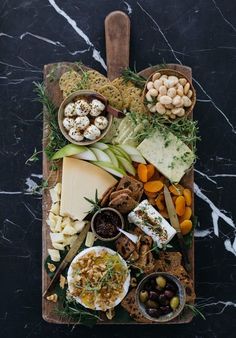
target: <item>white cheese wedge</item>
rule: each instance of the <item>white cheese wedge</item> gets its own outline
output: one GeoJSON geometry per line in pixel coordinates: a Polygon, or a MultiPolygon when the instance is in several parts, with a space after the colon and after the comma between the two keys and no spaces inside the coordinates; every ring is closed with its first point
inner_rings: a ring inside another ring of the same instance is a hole
{"type": "Polygon", "coordinates": [[[99,200],[106,191],[117,183],[117,180],[111,175],[104,170],[90,163],[80,160],[72,158],[66,157],[63,159],[62,182],[61,202],[60,211],[61,216],[68,216],[75,220],[82,221],[86,216],[88,212],[91,208],[91,204],[83,197],[94,200],[96,191],[97,189],[98,195],[99,200]]]}
{"type": "Polygon", "coordinates": [[[76,240],[78,236],[76,235],[71,235],[73,236],[69,235],[65,235],[64,238],[65,238],[64,242],[65,246],[69,245],[71,246],[75,240],[76,240]]]}
{"type": "Polygon", "coordinates": [[[60,260],[60,252],[58,250],[54,249],[48,249],[48,253],[52,261],[57,262],[61,261],[60,260]]]}
{"type": "Polygon", "coordinates": [[[81,232],[83,229],[86,223],[85,221],[75,221],[74,223],[73,221],[73,226],[77,233],[81,232]]]}
{"type": "Polygon", "coordinates": [[[69,225],[65,226],[65,227],[62,232],[64,235],[73,235],[77,233],[77,232],[75,228],[69,225]]]}
{"type": "Polygon", "coordinates": [[[160,248],[165,245],[173,238],[176,233],[176,231],[148,201],[149,200],[143,200],[133,211],[128,214],[128,221],[135,224],[144,232],[149,236],[152,237],[153,241],[157,243],[160,248]]]}
{"type": "Polygon", "coordinates": [[[50,233],[50,235],[52,243],[63,243],[64,241],[64,235],[61,233],[50,233]]]}
{"type": "Polygon", "coordinates": [[[60,209],[60,203],[58,202],[54,202],[56,203],[52,203],[50,211],[51,212],[56,215],[59,215],[60,209]]]}
{"type": "Polygon", "coordinates": [[[185,173],[191,166],[194,160],[194,155],[190,148],[173,134],[170,132],[164,136],[157,130],[150,138],[146,138],[137,148],[145,159],[149,162],[153,164],[157,169],[159,171],[173,183],[178,183],[181,179],[185,173]]]}
{"type": "Polygon", "coordinates": [[[64,243],[62,244],[63,243],[52,242],[52,246],[56,249],[63,251],[65,248],[65,244],[64,243]]]}
{"type": "Polygon", "coordinates": [[[55,189],[55,187],[49,190],[52,202],[53,203],[59,202],[60,200],[60,196],[55,189]]]}

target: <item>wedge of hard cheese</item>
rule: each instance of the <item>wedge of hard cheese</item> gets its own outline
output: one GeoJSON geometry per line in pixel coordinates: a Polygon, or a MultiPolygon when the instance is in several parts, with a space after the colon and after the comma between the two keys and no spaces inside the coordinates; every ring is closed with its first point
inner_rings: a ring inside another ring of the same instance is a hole
{"type": "Polygon", "coordinates": [[[72,158],[66,157],[63,159],[62,182],[60,214],[62,216],[68,216],[75,220],[82,221],[86,216],[89,210],[91,210],[91,204],[83,197],[93,200],[95,199],[96,190],[97,190],[99,200],[106,191],[117,183],[117,180],[111,175],[104,170],[88,162],[72,158]]]}
{"type": "Polygon", "coordinates": [[[173,183],[178,183],[181,179],[185,173],[191,166],[194,160],[194,155],[190,148],[173,134],[174,133],[169,132],[165,135],[161,134],[161,132],[157,130],[150,138],[146,138],[137,148],[141,153],[146,160],[151,163],[166,177],[173,183]]]}

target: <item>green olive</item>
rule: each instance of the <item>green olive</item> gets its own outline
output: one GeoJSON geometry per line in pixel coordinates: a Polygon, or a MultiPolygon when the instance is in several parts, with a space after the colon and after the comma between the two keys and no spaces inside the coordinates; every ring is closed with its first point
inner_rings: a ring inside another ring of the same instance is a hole
{"type": "Polygon", "coordinates": [[[158,304],[156,302],[149,299],[150,300],[146,300],[148,301],[144,304],[149,308],[155,309],[158,308],[158,304]]]}
{"type": "Polygon", "coordinates": [[[166,286],[166,279],[164,277],[160,276],[156,278],[156,282],[158,286],[158,287],[163,288],[166,286]]]}
{"type": "Polygon", "coordinates": [[[142,290],[141,292],[140,290],[139,297],[140,301],[143,303],[145,303],[147,301],[148,297],[148,292],[146,290],[142,290]]]}
{"type": "Polygon", "coordinates": [[[179,301],[180,303],[179,299],[180,298],[176,296],[174,297],[170,300],[170,306],[174,311],[179,305],[179,301]]]}

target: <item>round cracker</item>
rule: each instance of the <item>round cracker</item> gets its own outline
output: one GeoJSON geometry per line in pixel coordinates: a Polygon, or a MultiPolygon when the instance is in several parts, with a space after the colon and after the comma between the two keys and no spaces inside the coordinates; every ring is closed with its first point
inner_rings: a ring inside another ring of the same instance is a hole
{"type": "Polygon", "coordinates": [[[99,88],[109,83],[109,80],[103,75],[97,71],[93,70],[89,70],[87,71],[88,77],[88,89],[97,91],[99,88]]]}
{"type": "Polygon", "coordinates": [[[81,77],[77,72],[73,70],[70,70],[62,74],[61,78],[60,76],[59,85],[60,89],[63,90],[67,88],[67,86],[76,82],[77,83],[81,81],[81,77]]]}
{"type": "Polygon", "coordinates": [[[109,104],[117,109],[122,110],[123,108],[123,101],[122,96],[120,92],[116,87],[111,84],[108,84],[103,86],[98,89],[98,92],[105,97],[106,97],[109,102],[109,104]]]}

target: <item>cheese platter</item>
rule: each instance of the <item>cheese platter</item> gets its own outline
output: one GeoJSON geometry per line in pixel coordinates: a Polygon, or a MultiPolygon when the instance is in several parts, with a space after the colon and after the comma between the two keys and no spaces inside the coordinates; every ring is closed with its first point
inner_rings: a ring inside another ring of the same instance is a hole
{"type": "Polygon", "coordinates": [[[194,243],[193,236],[196,219],[194,215],[193,176],[193,166],[196,158],[197,124],[193,119],[192,112],[197,98],[191,80],[191,68],[173,64],[151,66],[137,73],[129,68],[129,49],[130,27],[129,19],[124,13],[117,11],[108,15],[105,21],[106,47],[108,72],[107,77],[80,62],[62,62],[44,66],[44,84],[36,84],[36,92],[44,107],[43,152],[43,175],[45,187],[43,191],[42,264],[42,311],[44,320],[53,323],[90,324],[166,324],[187,323],[193,319],[195,298],[194,281],[194,243]],[[166,189],[173,204],[173,208],[179,227],[173,225],[170,209],[166,200],[166,189]],[[185,263],[186,255],[189,267],[185,263]],[[183,239],[180,246],[179,238],[183,239]]]}

